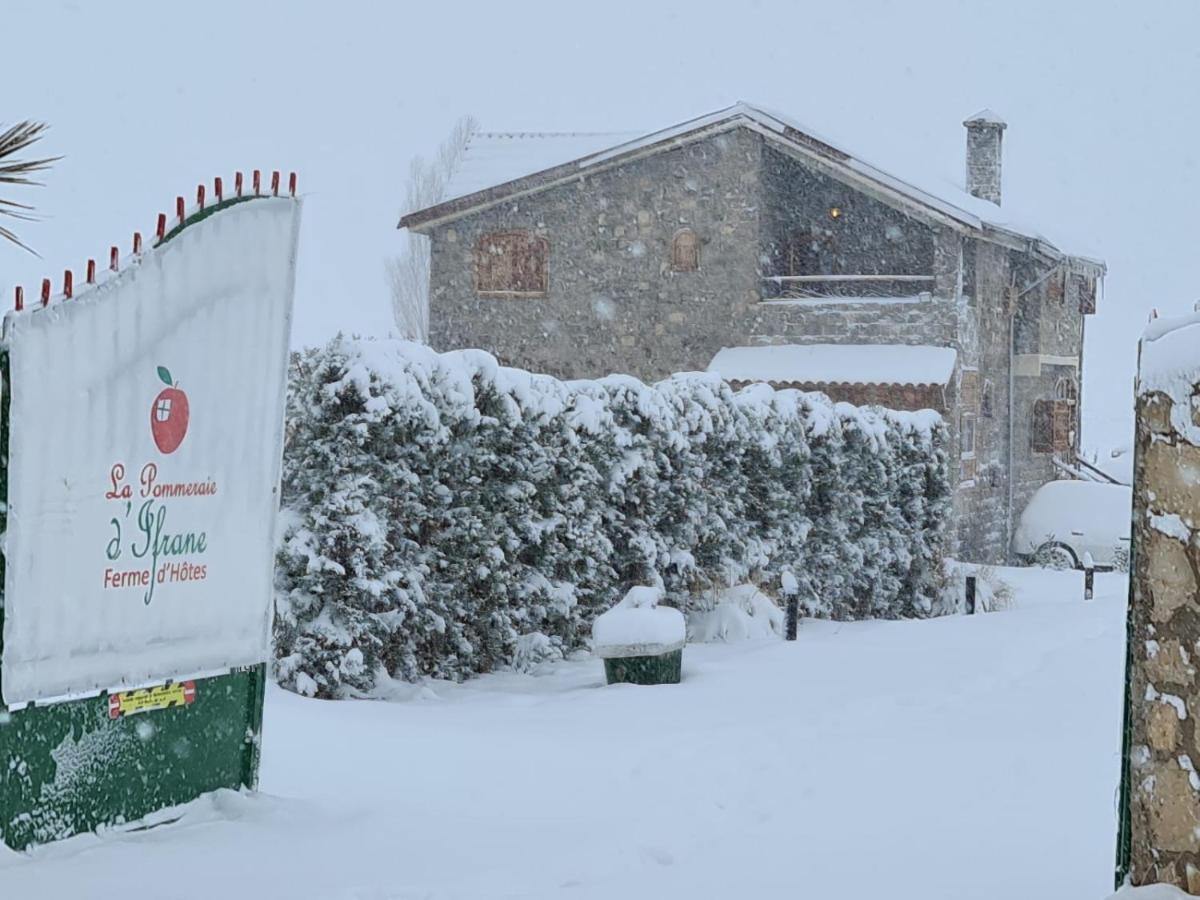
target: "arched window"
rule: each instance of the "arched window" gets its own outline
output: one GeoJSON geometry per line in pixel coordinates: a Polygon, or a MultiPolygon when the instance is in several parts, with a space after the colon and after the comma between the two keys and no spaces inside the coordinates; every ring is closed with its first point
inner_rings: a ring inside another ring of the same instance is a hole
{"type": "Polygon", "coordinates": [[[1074,378],[1070,376],[1062,376],[1056,382],[1054,399],[1060,401],[1065,401],[1072,404],[1076,404],[1078,397],[1078,389],[1077,384],[1074,378]]]}
{"type": "Polygon", "coordinates": [[[994,414],[994,383],[989,379],[983,382],[980,408],[981,416],[985,418],[992,418],[994,414]]]}
{"type": "Polygon", "coordinates": [[[672,269],[679,272],[696,271],[699,267],[699,240],[695,232],[688,228],[684,228],[675,233],[672,244],[672,269]]]}
{"type": "Polygon", "coordinates": [[[548,290],[548,264],[549,242],[546,238],[521,231],[491,233],[481,237],[476,247],[475,260],[477,293],[481,296],[515,296],[544,297],[548,290]]]}

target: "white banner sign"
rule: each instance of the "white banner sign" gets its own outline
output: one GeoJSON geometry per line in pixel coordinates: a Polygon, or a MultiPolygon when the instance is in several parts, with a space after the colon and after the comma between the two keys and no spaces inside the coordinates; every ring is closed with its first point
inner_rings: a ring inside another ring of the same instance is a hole
{"type": "Polygon", "coordinates": [[[299,204],[292,198],[261,198],[236,204],[188,227],[105,284],[71,299],[8,316],[4,332],[10,355],[10,423],[3,650],[0,683],[5,703],[13,704],[133,686],[262,662],[268,657],[275,522],[299,204]]]}

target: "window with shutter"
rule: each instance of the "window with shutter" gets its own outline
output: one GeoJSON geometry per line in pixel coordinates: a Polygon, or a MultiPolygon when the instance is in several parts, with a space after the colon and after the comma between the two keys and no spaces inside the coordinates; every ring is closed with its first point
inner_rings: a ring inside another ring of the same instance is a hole
{"type": "Polygon", "coordinates": [[[1039,400],[1034,403],[1032,438],[1032,448],[1035,452],[1052,453],[1068,452],[1075,447],[1075,402],[1063,399],[1039,400]]]}
{"type": "Polygon", "coordinates": [[[964,369],[961,374],[960,387],[960,406],[966,410],[976,410],[979,406],[979,374],[977,369],[964,369]]]}
{"type": "Polygon", "coordinates": [[[972,413],[963,412],[960,416],[960,432],[959,437],[960,445],[961,481],[974,481],[977,472],[976,445],[976,416],[972,413]]]}
{"type": "Polygon", "coordinates": [[[1034,452],[1048,453],[1054,451],[1054,413],[1053,409],[1054,401],[1050,400],[1038,400],[1034,402],[1032,429],[1032,448],[1034,452]]]}
{"type": "Polygon", "coordinates": [[[1078,387],[1075,378],[1071,376],[1064,376],[1057,379],[1055,386],[1055,400],[1065,401],[1072,404],[1076,403],[1078,399],[1078,387]]]}
{"type": "Polygon", "coordinates": [[[695,232],[690,229],[682,229],[675,234],[672,244],[672,267],[674,271],[683,272],[699,270],[699,240],[695,232]]]}
{"type": "Polygon", "coordinates": [[[982,388],[980,408],[981,416],[985,418],[993,418],[994,393],[994,383],[990,380],[985,380],[982,388]]]}
{"type": "Polygon", "coordinates": [[[1051,274],[1047,280],[1046,289],[1046,294],[1047,298],[1056,302],[1063,302],[1065,297],[1065,274],[1060,268],[1051,274]]]}
{"type": "Polygon", "coordinates": [[[477,244],[475,257],[477,293],[481,296],[519,296],[536,297],[545,296],[548,289],[548,260],[549,242],[544,238],[524,232],[499,232],[483,236],[477,244]]]}
{"type": "Polygon", "coordinates": [[[1066,452],[1073,448],[1074,439],[1074,404],[1066,401],[1056,400],[1053,405],[1053,447],[1055,452],[1066,452]]]}

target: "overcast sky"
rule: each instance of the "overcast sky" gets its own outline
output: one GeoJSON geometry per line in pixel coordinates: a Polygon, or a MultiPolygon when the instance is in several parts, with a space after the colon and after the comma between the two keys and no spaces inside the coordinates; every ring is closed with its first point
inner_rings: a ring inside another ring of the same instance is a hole
{"type": "Polygon", "coordinates": [[[297,169],[305,199],[294,343],[313,343],[338,330],[380,335],[390,328],[383,260],[397,245],[396,223],[408,159],[433,150],[457,118],[468,112],[492,130],[649,130],[744,99],[783,111],[887,168],[915,161],[961,179],[964,117],[986,105],[1007,118],[1004,197],[1065,250],[1103,256],[1111,267],[1100,312],[1089,324],[1085,385],[1085,438],[1119,442],[1128,417],[1136,340],[1150,309],[1186,312],[1200,296],[1193,277],[1200,245],[1197,88],[1200,83],[1200,4],[1191,0],[1133,3],[1098,0],[1004,2],[646,2],[308,2],[107,3],[0,0],[4,82],[0,122],[34,117],[53,124],[43,150],[67,156],[33,195],[45,218],[21,229],[42,260],[0,246],[0,302],[10,302],[13,284],[32,286],[120,243],[124,253],[135,228],[152,234],[156,212],[170,210],[176,193],[194,197],[195,184],[239,169],[297,169]]]}

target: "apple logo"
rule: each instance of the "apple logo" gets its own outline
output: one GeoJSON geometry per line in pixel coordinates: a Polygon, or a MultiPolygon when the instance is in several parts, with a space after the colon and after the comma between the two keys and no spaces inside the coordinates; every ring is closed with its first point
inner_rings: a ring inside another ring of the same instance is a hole
{"type": "Polygon", "coordinates": [[[189,405],[187,395],[174,384],[169,370],[162,366],[157,366],[157,375],[168,387],[161,391],[155,399],[151,411],[151,425],[153,438],[159,450],[166,455],[178,449],[185,437],[189,422],[189,405]]]}

